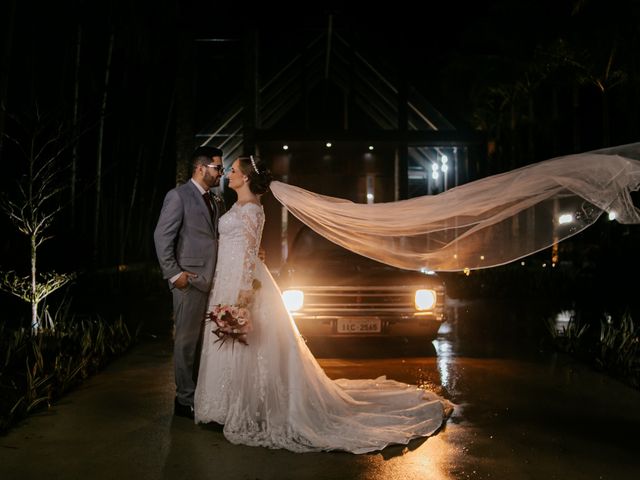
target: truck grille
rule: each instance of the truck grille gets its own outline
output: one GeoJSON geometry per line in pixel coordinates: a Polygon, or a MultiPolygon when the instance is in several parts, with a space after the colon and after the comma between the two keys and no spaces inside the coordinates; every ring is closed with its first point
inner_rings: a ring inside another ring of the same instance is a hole
{"type": "MultiPolygon", "coordinates": [[[[412,316],[416,311],[414,302],[416,290],[422,288],[435,290],[437,295],[436,308],[430,313],[438,319],[442,319],[444,315],[444,287],[410,286],[320,286],[290,287],[304,291],[304,306],[299,314],[318,316],[376,316],[380,317],[403,316],[412,316]]],[[[430,311],[422,311],[426,314],[430,311]]]]}

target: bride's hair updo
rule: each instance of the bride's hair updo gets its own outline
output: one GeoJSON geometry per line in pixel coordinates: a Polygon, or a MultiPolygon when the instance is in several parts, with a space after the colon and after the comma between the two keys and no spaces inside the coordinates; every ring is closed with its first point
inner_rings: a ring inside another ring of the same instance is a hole
{"type": "Polygon", "coordinates": [[[260,195],[266,193],[273,178],[270,171],[259,157],[252,155],[248,157],[238,157],[241,173],[249,178],[249,187],[251,192],[257,195],[260,195]]]}

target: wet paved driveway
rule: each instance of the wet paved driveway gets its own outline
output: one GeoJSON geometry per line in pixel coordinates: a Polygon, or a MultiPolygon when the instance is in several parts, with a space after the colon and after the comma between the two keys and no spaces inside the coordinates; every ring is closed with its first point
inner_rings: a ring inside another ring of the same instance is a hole
{"type": "Polygon", "coordinates": [[[358,378],[383,375],[406,382],[421,383],[440,392],[456,404],[456,410],[444,429],[432,437],[411,443],[408,447],[392,447],[378,453],[357,456],[344,453],[293,454],[285,451],[230,445],[219,432],[171,415],[173,398],[170,344],[166,338],[146,341],[50,409],[31,418],[0,439],[0,479],[27,478],[70,479],[98,478],[175,479],[500,479],[636,479],[640,468],[636,436],[640,428],[640,393],[568,358],[539,349],[544,327],[538,315],[525,305],[497,306],[459,304],[452,312],[448,326],[434,344],[437,355],[431,355],[432,347],[400,347],[389,342],[367,347],[345,345],[330,351],[319,345],[310,345],[320,354],[329,356],[318,359],[330,376],[358,378]]]}

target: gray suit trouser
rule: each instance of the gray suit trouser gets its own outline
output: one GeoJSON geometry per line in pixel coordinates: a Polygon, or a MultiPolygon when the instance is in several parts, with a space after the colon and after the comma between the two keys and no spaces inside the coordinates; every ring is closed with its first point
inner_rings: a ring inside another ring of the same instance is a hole
{"type": "Polygon", "coordinates": [[[176,388],[176,396],[180,404],[193,406],[197,374],[196,368],[199,363],[196,358],[200,351],[199,340],[206,310],[208,294],[190,286],[183,290],[172,288],[174,315],[174,361],[176,388]]]}

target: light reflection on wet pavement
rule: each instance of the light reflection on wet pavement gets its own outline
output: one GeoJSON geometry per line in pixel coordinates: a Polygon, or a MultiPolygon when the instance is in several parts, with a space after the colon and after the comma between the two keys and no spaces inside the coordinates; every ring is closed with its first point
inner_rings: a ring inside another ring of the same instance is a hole
{"type": "Polygon", "coordinates": [[[487,479],[636,480],[638,471],[637,443],[635,439],[640,428],[640,393],[570,358],[545,349],[546,319],[557,312],[521,303],[481,303],[455,304],[436,341],[429,345],[397,344],[386,340],[368,345],[355,341],[325,345],[323,355],[317,359],[331,378],[374,378],[380,375],[432,389],[455,403],[454,413],[437,435],[367,455],[355,455],[337,452],[306,454],[229,444],[221,432],[172,415],[173,385],[171,338],[150,338],[45,412],[34,416],[0,439],[0,478],[88,478],[185,479],[357,479],[430,480],[487,479]]]}
{"type": "MultiPolygon", "coordinates": [[[[321,359],[320,362],[331,377],[347,376],[351,378],[385,374],[390,378],[420,385],[438,392],[456,404],[454,413],[442,431],[422,444],[417,451],[430,460],[430,468],[423,470],[422,475],[408,478],[591,479],[629,479],[637,477],[636,447],[629,439],[635,438],[640,424],[640,392],[598,372],[567,356],[554,353],[549,347],[547,319],[559,330],[566,325],[570,311],[540,306],[532,307],[525,304],[478,302],[456,304],[434,343],[435,355],[394,357],[389,348],[376,352],[376,346],[359,352],[368,358],[353,362],[342,359],[321,359]]],[[[402,472],[391,469],[384,474],[400,478],[402,472]]],[[[411,469],[403,474],[418,473],[411,469]]]]}

